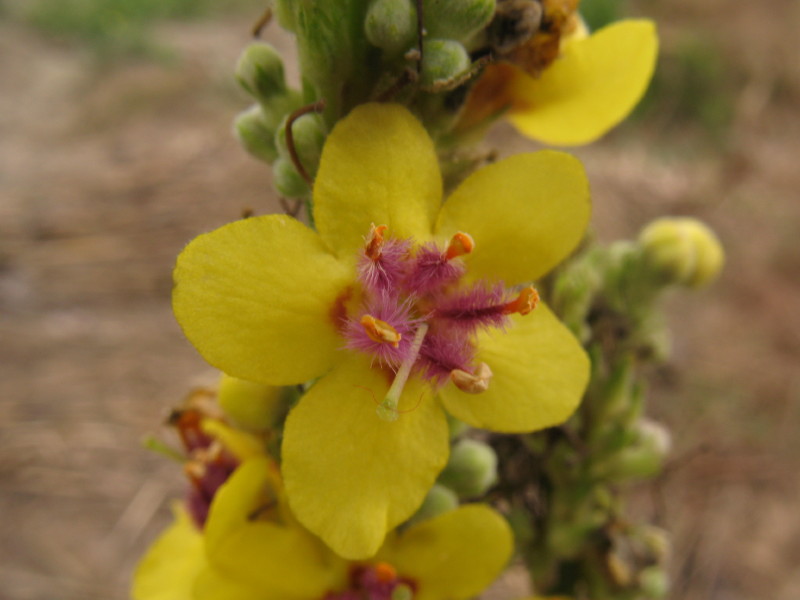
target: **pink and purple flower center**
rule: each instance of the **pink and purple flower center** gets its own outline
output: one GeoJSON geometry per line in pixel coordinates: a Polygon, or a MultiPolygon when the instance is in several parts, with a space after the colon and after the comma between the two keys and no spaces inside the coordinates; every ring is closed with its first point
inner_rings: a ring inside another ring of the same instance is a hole
{"type": "Polygon", "coordinates": [[[510,326],[510,315],[514,313],[527,314],[536,306],[539,296],[533,287],[512,291],[501,282],[467,281],[467,265],[462,257],[472,252],[475,243],[467,233],[458,232],[444,248],[431,242],[416,245],[412,240],[385,237],[387,227],[373,225],[358,259],[357,279],[361,286],[361,305],[346,317],[343,330],[347,348],[368,354],[380,365],[398,373],[409,370],[439,387],[451,381],[463,391],[477,393],[487,389],[492,370],[484,363],[476,364],[476,336],[481,330],[493,328],[502,330],[510,326]]]}
{"type": "Polygon", "coordinates": [[[351,567],[347,590],[338,592],[329,592],[322,600],[413,600],[416,584],[412,580],[398,575],[395,569],[389,564],[381,562],[374,565],[355,565],[351,567]]]}

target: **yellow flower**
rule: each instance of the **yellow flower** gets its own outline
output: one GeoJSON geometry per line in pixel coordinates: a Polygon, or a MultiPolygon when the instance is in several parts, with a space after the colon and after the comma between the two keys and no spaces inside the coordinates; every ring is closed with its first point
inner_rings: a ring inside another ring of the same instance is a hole
{"type": "Polygon", "coordinates": [[[628,115],[643,95],[652,76],[657,55],[658,41],[654,24],[646,20],[625,20],[602,28],[590,36],[575,35],[562,38],[559,57],[544,68],[538,77],[530,76],[522,65],[502,61],[487,67],[470,94],[458,127],[463,130],[478,125],[502,112],[520,132],[529,137],[553,145],[582,145],[596,140],[628,115]]]}
{"type": "Polygon", "coordinates": [[[449,445],[444,408],[470,425],[505,432],[531,431],[563,422],[576,408],[588,379],[588,359],[578,343],[544,304],[537,307],[535,290],[528,286],[510,296],[506,286],[521,286],[544,275],[577,245],[589,218],[588,186],[580,163],[569,155],[551,151],[515,156],[475,172],[441,205],[442,185],[434,145],[418,121],[400,105],[361,105],[335,127],[324,148],[314,189],[314,220],[318,233],[287,216],[274,215],[237,221],[196,239],[180,255],[175,272],[174,311],[186,335],[209,362],[235,377],[275,386],[318,379],[287,418],[282,448],[282,468],[292,509],[302,523],[344,557],[356,559],[374,555],[388,531],[412,515],[446,463],[449,445]]]}
{"type": "Polygon", "coordinates": [[[138,567],[133,584],[133,600],[343,600],[355,597],[379,600],[400,597],[400,590],[405,591],[409,600],[458,600],[471,597],[483,590],[499,575],[511,555],[513,540],[509,527],[501,516],[487,506],[477,504],[464,506],[389,536],[377,556],[366,561],[348,562],[337,556],[281,509],[282,502],[267,457],[247,460],[220,490],[214,501],[204,535],[198,532],[187,518],[179,513],[175,522],[151,548],[138,567]]]}

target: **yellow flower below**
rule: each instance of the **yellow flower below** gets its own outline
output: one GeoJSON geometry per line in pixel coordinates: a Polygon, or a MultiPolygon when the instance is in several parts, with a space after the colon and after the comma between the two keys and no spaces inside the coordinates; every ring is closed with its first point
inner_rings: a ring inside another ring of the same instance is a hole
{"type": "Polygon", "coordinates": [[[220,490],[213,503],[205,533],[200,533],[180,510],[175,521],[153,545],[136,570],[133,588],[133,600],[334,600],[352,597],[350,593],[360,593],[358,597],[383,598],[387,590],[404,586],[414,600],[459,600],[472,597],[484,590],[501,572],[512,554],[513,540],[509,526],[499,514],[485,505],[466,505],[390,535],[375,557],[360,561],[346,561],[337,556],[279,507],[276,514],[264,509],[280,496],[268,458],[262,457],[247,460],[220,490]]]}

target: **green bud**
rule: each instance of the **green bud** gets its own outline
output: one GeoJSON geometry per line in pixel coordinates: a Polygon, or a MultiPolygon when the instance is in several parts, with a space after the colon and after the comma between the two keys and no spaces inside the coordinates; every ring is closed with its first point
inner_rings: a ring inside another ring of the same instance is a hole
{"type": "Polygon", "coordinates": [[[218,396],[218,403],[227,416],[237,425],[245,429],[256,431],[265,431],[272,426],[280,408],[283,392],[282,388],[252,382],[223,375],[219,383],[218,396]]]}
{"type": "Polygon", "coordinates": [[[494,16],[495,10],[495,0],[424,0],[423,11],[425,22],[425,28],[429,36],[436,38],[443,38],[455,40],[464,40],[474,33],[488,25],[494,16]]]}
{"type": "Polygon", "coordinates": [[[688,218],[684,225],[694,245],[696,256],[696,263],[694,271],[688,282],[689,286],[697,288],[702,287],[712,282],[722,270],[725,260],[723,247],[714,232],[702,222],[688,218]]]}
{"type": "Polygon", "coordinates": [[[420,507],[410,521],[417,522],[431,518],[457,508],[459,504],[457,495],[449,488],[439,484],[435,484],[428,493],[420,507]]]}
{"type": "Polygon", "coordinates": [[[246,91],[259,101],[266,104],[277,96],[286,96],[287,90],[282,60],[277,51],[270,45],[264,42],[254,42],[243,51],[236,65],[235,74],[237,80],[246,91]]]}
{"type": "Polygon", "coordinates": [[[249,109],[239,114],[234,121],[234,133],[244,148],[252,155],[268,163],[272,163],[278,155],[274,140],[274,132],[265,121],[263,111],[259,105],[255,105],[249,109]]]}
{"type": "Polygon", "coordinates": [[[645,261],[651,269],[667,283],[672,283],[695,287],[701,287],[712,281],[718,274],[724,264],[724,252],[718,239],[708,227],[693,218],[663,218],[650,223],[640,234],[639,241],[644,253],[645,261]]]}
{"type": "Polygon", "coordinates": [[[411,0],[374,0],[368,10],[365,22],[365,34],[371,44],[384,50],[390,55],[397,55],[407,50],[415,44],[417,35],[417,15],[415,6],[411,0]]]}
{"type": "MultiPolygon", "coordinates": [[[[317,170],[326,136],[325,128],[320,115],[308,113],[298,118],[292,123],[292,131],[295,148],[299,159],[309,175],[313,178],[317,170]]],[[[285,159],[290,160],[290,155],[287,147],[286,136],[286,118],[276,132],[274,142],[280,156],[285,159]]]]}
{"type": "Polygon", "coordinates": [[[310,186],[297,171],[290,160],[279,158],[273,165],[273,179],[274,185],[278,192],[282,195],[289,198],[302,198],[307,196],[310,192],[310,186]]]}
{"type": "Polygon", "coordinates": [[[445,85],[468,69],[471,63],[468,53],[462,44],[452,40],[432,39],[424,42],[421,81],[422,85],[429,87],[445,85]]]}
{"type": "Polygon", "coordinates": [[[638,580],[639,586],[644,596],[655,600],[667,597],[669,589],[669,584],[667,575],[663,568],[656,566],[651,566],[643,569],[638,575],[638,580]]]}
{"type": "Polygon", "coordinates": [[[405,584],[400,583],[391,593],[391,600],[413,600],[414,594],[412,588],[405,584]]]}
{"type": "Polygon", "coordinates": [[[438,481],[456,492],[458,496],[468,498],[482,495],[495,483],[497,476],[497,457],[493,449],[485,443],[470,439],[464,439],[459,441],[453,446],[447,466],[440,475],[438,481]]]}
{"type": "Polygon", "coordinates": [[[608,459],[596,465],[595,475],[613,481],[621,481],[651,477],[660,472],[665,458],[669,452],[671,445],[671,438],[668,430],[656,422],[646,419],[640,419],[635,425],[634,438],[632,443],[608,459]]]}

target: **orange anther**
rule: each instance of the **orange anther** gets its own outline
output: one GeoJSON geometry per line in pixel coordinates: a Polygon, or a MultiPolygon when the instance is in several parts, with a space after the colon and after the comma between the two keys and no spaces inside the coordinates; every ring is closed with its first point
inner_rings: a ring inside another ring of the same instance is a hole
{"type": "Polygon", "coordinates": [[[397,573],[394,567],[387,563],[383,562],[379,562],[374,567],[375,574],[378,580],[383,583],[391,583],[395,581],[397,577],[397,573]]]}
{"type": "Polygon", "coordinates": [[[462,232],[457,232],[451,239],[445,251],[445,259],[450,260],[456,257],[468,254],[473,251],[475,244],[473,239],[469,234],[462,232]]]}
{"type": "Polygon", "coordinates": [[[360,320],[361,326],[363,326],[368,336],[374,341],[381,343],[388,343],[397,348],[402,336],[396,329],[389,324],[370,315],[366,314],[360,320]]]}
{"type": "Polygon", "coordinates": [[[493,375],[492,371],[486,363],[480,363],[474,374],[458,369],[451,371],[450,378],[458,389],[467,393],[474,394],[484,392],[488,389],[490,381],[493,375]]]}
{"type": "Polygon", "coordinates": [[[533,286],[529,286],[520,291],[520,292],[516,299],[508,303],[504,306],[503,311],[506,314],[518,313],[521,315],[526,315],[536,308],[540,300],[539,295],[535,288],[533,286]]]}
{"type": "Polygon", "coordinates": [[[384,234],[388,227],[387,225],[382,225],[376,226],[375,223],[371,224],[369,233],[366,239],[365,255],[374,261],[381,257],[381,250],[384,243],[384,234]]]}

